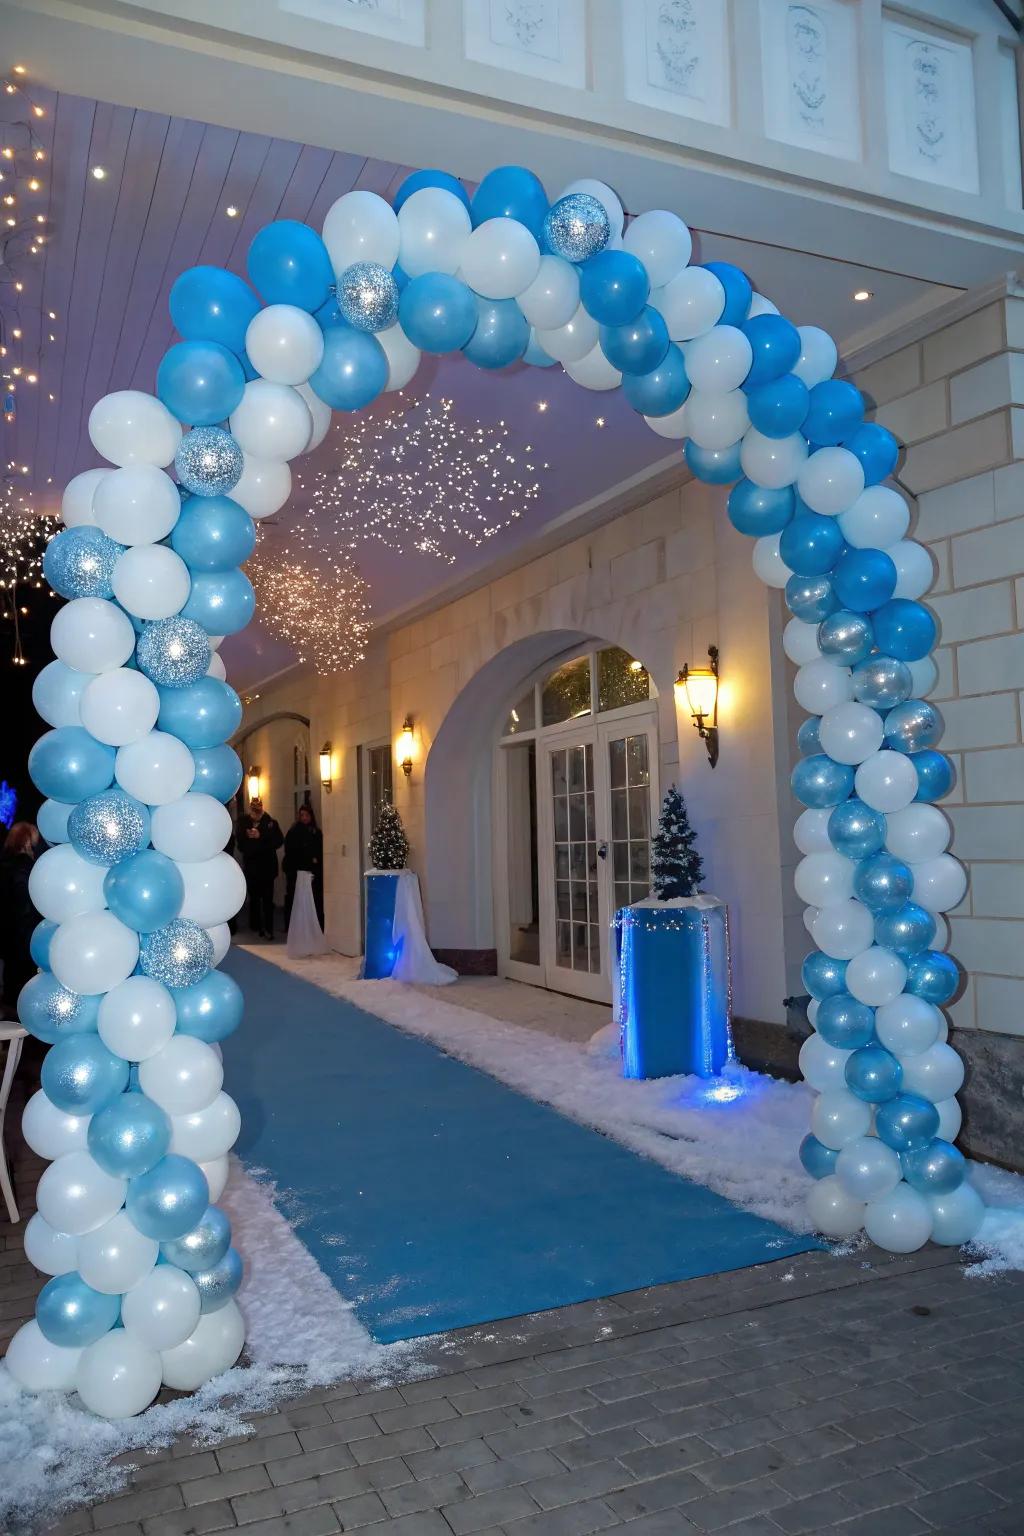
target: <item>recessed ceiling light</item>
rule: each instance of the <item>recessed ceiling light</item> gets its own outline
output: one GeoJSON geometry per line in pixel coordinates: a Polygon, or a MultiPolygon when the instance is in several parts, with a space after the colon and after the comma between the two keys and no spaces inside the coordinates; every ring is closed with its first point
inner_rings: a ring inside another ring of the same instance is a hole
{"type": "Polygon", "coordinates": [[[225,211],[227,217],[234,218],[238,216],[238,207],[232,204],[226,206],[225,211]]]}
{"type": "Polygon", "coordinates": [[[855,302],[865,302],[871,300],[873,296],[872,292],[866,289],[858,289],[853,294],[853,298],[855,302]]]}
{"type": "Polygon", "coordinates": [[[26,73],[26,67],[22,65],[15,65],[13,68],[13,73],[20,76],[24,76],[26,73]]]}
{"type": "Polygon", "coordinates": [[[548,407],[548,403],[545,399],[537,402],[537,410],[542,413],[547,411],[548,407]]]}
{"type": "Polygon", "coordinates": [[[98,165],[91,168],[91,174],[95,180],[104,180],[108,174],[104,167],[98,165]]]}

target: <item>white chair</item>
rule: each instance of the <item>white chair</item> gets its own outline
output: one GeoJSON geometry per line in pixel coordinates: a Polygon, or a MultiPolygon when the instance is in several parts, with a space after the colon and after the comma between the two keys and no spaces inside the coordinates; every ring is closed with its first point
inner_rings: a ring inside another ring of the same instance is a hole
{"type": "Polygon", "coordinates": [[[10,1094],[27,1031],[19,1025],[2,1023],[0,1027],[0,1047],[6,1046],[3,1074],[0,1080],[0,1192],[3,1196],[10,1221],[17,1224],[20,1218],[10,1174],[7,1164],[3,1138],[5,1115],[10,1094]]]}

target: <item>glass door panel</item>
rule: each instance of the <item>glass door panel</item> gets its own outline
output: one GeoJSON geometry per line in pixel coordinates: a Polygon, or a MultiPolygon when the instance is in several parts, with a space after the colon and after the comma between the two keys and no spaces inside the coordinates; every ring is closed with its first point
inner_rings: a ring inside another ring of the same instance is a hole
{"type": "Polygon", "coordinates": [[[609,728],[605,728],[609,783],[611,839],[612,912],[645,898],[650,892],[649,862],[652,815],[654,809],[651,776],[651,762],[655,744],[652,731],[646,728],[629,734],[609,734],[609,728]]]}

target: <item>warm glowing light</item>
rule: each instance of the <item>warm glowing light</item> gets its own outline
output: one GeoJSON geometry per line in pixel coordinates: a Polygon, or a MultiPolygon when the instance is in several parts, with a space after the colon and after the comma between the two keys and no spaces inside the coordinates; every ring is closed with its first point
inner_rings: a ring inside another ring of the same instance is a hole
{"type": "Polygon", "coordinates": [[[683,690],[689,710],[694,719],[702,718],[709,722],[713,722],[718,690],[718,680],[716,674],[708,667],[688,668],[683,681],[683,690]]]}
{"type": "Polygon", "coordinates": [[[855,302],[864,302],[868,301],[873,297],[873,293],[866,289],[859,289],[853,293],[853,298],[855,302]]]}
{"type": "Polygon", "coordinates": [[[106,169],[103,167],[98,165],[91,168],[91,174],[94,179],[101,181],[106,179],[107,173],[106,169]]]}
{"type": "Polygon", "coordinates": [[[539,412],[543,413],[548,410],[548,403],[545,399],[537,402],[537,408],[539,412]]]}
{"type": "Polygon", "coordinates": [[[606,417],[600,416],[596,418],[595,424],[598,428],[602,428],[606,426],[606,417]]]}
{"type": "Polygon", "coordinates": [[[260,799],[260,782],[261,768],[256,765],[252,765],[248,768],[246,777],[247,781],[247,789],[249,800],[260,799]]]}
{"type": "Polygon", "coordinates": [[[41,190],[42,183],[38,179],[33,177],[27,183],[29,190],[35,192],[41,190]]]}
{"type": "Polygon", "coordinates": [[[13,67],[13,73],[21,77],[25,76],[27,71],[25,66],[20,64],[13,67]]]}
{"type": "Polygon", "coordinates": [[[26,377],[27,382],[35,385],[38,381],[38,376],[34,373],[29,373],[26,377]]]}
{"type": "Polygon", "coordinates": [[[319,754],[319,765],[321,786],[328,795],[332,791],[333,777],[332,748],[331,743],[328,739],[321,748],[319,754]]]}
{"type": "Polygon", "coordinates": [[[239,210],[236,205],[230,204],[226,206],[225,211],[226,216],[230,218],[234,218],[238,216],[239,210]]]}
{"type": "Polygon", "coordinates": [[[413,764],[414,740],[414,729],[411,715],[407,715],[403,724],[402,730],[398,740],[396,755],[398,761],[407,778],[411,776],[413,764]]]}
{"type": "Polygon", "coordinates": [[[629,670],[634,673],[641,673],[644,669],[643,662],[634,659],[629,662],[629,670]]]}
{"type": "Polygon", "coordinates": [[[35,117],[42,118],[45,114],[44,110],[41,106],[35,105],[32,110],[35,117]]]}

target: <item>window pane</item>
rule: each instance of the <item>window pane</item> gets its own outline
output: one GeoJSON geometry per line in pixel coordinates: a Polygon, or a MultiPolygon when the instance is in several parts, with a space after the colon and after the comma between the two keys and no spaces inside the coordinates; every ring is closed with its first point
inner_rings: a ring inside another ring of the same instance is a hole
{"type": "Polygon", "coordinates": [[[562,751],[552,752],[551,759],[552,789],[555,795],[564,795],[567,789],[566,766],[566,753],[562,751]]]}
{"type": "Polygon", "coordinates": [[[625,738],[610,741],[609,748],[610,782],[613,789],[626,786],[626,753],[625,738]]]}
{"type": "Polygon", "coordinates": [[[646,785],[649,781],[648,758],[648,744],[646,734],[638,734],[626,738],[628,781],[630,786],[646,785]]]}
{"type": "Polygon", "coordinates": [[[516,745],[504,747],[507,785],[507,863],[510,960],[536,965],[540,962],[539,900],[539,875],[537,845],[537,817],[535,772],[536,750],[533,741],[526,741],[516,745]]]}
{"type": "Polygon", "coordinates": [[[516,703],[506,719],[503,729],[503,735],[510,735],[534,729],[535,725],[535,691],[532,686],[516,703]]]}
{"type": "Polygon", "coordinates": [[[627,790],[619,789],[611,792],[612,832],[613,840],[625,839],[628,835],[627,810],[627,790]]]}
{"type": "Polygon", "coordinates": [[[546,726],[591,714],[591,689],[589,656],[583,656],[568,662],[551,674],[544,685],[542,696],[542,723],[546,726]]]}
{"type": "Polygon", "coordinates": [[[585,787],[585,760],[583,747],[572,747],[569,752],[569,785],[570,791],[583,791],[585,787]]]}
{"type": "Polygon", "coordinates": [[[553,804],[554,832],[555,841],[564,842],[568,840],[568,805],[565,796],[554,797],[553,804]]]}
{"type": "Polygon", "coordinates": [[[569,800],[569,836],[574,841],[584,842],[587,836],[585,796],[581,793],[570,795],[569,800]]]}
{"type": "Polygon", "coordinates": [[[610,647],[598,652],[598,707],[600,711],[614,710],[628,705],[648,700],[650,696],[650,681],[648,673],[641,663],[619,647],[610,647]]]}
{"type": "Polygon", "coordinates": [[[561,919],[568,919],[570,915],[570,885],[568,881],[560,880],[556,882],[556,909],[557,917],[561,919]]]}
{"type": "Polygon", "coordinates": [[[572,964],[571,955],[571,924],[567,921],[559,921],[556,925],[556,964],[562,968],[571,968],[572,964]]]}
{"type": "Polygon", "coordinates": [[[629,905],[631,901],[630,888],[628,883],[616,883],[614,889],[614,897],[615,909],[618,910],[629,905]]]}

